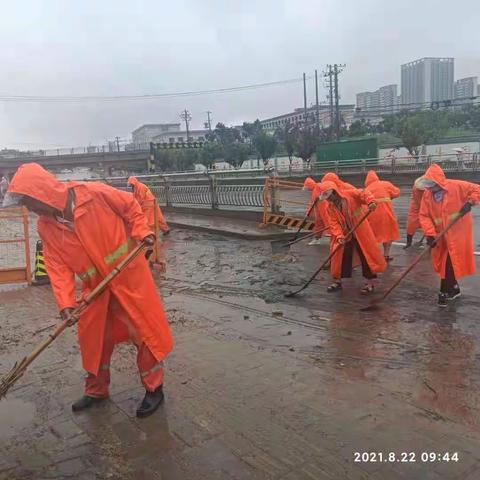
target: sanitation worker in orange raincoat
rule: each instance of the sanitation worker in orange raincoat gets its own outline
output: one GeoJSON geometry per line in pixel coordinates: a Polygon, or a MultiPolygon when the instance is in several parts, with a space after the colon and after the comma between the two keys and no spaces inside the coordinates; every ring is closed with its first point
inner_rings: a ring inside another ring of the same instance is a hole
{"type": "Polygon", "coordinates": [[[354,267],[361,263],[363,276],[367,280],[360,293],[368,294],[374,291],[373,281],[379,273],[385,270],[386,266],[385,260],[381,253],[373,232],[368,222],[363,222],[350,237],[346,238],[347,232],[357,224],[364,212],[367,205],[370,210],[375,210],[376,206],[374,197],[367,191],[355,189],[346,189],[340,190],[336,184],[330,181],[321,182],[316,191],[319,195],[320,201],[327,203],[327,213],[331,237],[330,247],[331,251],[339,244],[343,245],[331,259],[331,273],[334,281],[327,289],[328,293],[342,289],[342,278],[350,278],[354,267]]]}
{"type": "Polygon", "coordinates": [[[475,263],[473,245],[472,215],[469,213],[472,206],[480,203],[480,186],[469,182],[447,179],[440,166],[432,164],[421,179],[421,183],[425,189],[420,209],[419,216],[420,223],[427,239],[427,244],[432,247],[431,254],[432,264],[435,271],[441,278],[441,282],[438,303],[439,307],[445,307],[449,301],[459,297],[461,293],[457,280],[475,273],[475,263]],[[459,216],[463,217],[436,243],[434,238],[448,226],[450,222],[459,216]]]}
{"type": "Polygon", "coordinates": [[[392,260],[390,253],[392,241],[399,239],[400,235],[398,227],[398,221],[392,206],[392,199],[399,197],[400,193],[400,189],[395,186],[390,182],[386,181],[381,181],[376,173],[371,169],[367,174],[365,181],[365,190],[371,193],[375,199],[377,207],[370,215],[368,219],[376,238],[377,242],[383,244],[384,256],[387,262],[392,260]]]}
{"type": "MultiPolygon", "coordinates": [[[[321,239],[322,235],[326,233],[326,226],[324,212],[324,207],[321,202],[317,201],[313,209],[314,219],[314,226],[315,238],[307,244],[310,245],[314,245],[319,244],[321,239]]],[[[314,194],[314,190],[317,184],[311,177],[307,177],[304,182],[304,186],[303,189],[311,191],[311,195],[309,201],[307,205],[307,209],[306,213],[310,212],[311,207],[315,201],[314,194]]]]}
{"type": "Polygon", "coordinates": [[[147,186],[139,181],[136,177],[130,176],[128,179],[128,184],[132,187],[134,196],[140,205],[147,219],[148,225],[155,232],[155,212],[156,210],[157,222],[157,226],[166,236],[170,231],[167,222],[153,194],[147,186]]]}
{"type": "MultiPolygon", "coordinates": [[[[420,228],[419,213],[421,202],[423,197],[424,189],[423,185],[421,183],[421,177],[415,181],[412,189],[409,206],[408,212],[406,229],[407,237],[406,245],[403,247],[406,249],[412,246],[413,238],[416,231],[420,228]]],[[[418,246],[422,244],[423,237],[418,243],[418,246]]]]}
{"type": "MultiPolygon", "coordinates": [[[[3,205],[21,204],[40,216],[37,228],[43,243],[46,267],[62,319],[70,319],[72,310],[77,305],[75,275],[82,280],[81,296],[87,294],[142,240],[152,245],[155,238],[139,205],[131,195],[101,183],[60,182],[37,163],[21,165],[11,182],[3,205]]],[[[102,294],[82,313],[78,322],[78,334],[83,366],[87,372],[84,396],[71,406],[74,411],[83,410],[108,397],[110,377],[109,370],[111,356],[115,344],[131,340],[137,346],[137,363],[141,379],[146,391],[145,396],[137,411],[137,416],[144,417],[154,412],[163,400],[163,361],[172,349],[173,341],[164,311],[146,260],[143,256],[138,256],[113,280],[102,294]]]]}

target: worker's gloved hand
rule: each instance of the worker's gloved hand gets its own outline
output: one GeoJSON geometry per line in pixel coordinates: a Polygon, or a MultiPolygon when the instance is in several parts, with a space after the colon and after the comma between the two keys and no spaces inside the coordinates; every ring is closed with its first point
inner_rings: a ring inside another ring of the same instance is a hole
{"type": "Polygon", "coordinates": [[[427,245],[432,248],[434,248],[436,246],[435,237],[433,236],[427,236],[426,239],[427,245]]]}
{"type": "Polygon", "coordinates": [[[338,243],[342,245],[343,245],[347,242],[346,241],[345,237],[338,237],[337,240],[338,243]]]}
{"type": "Polygon", "coordinates": [[[472,203],[467,201],[461,208],[459,212],[461,216],[463,216],[470,212],[473,205],[472,203]]]}
{"type": "Polygon", "coordinates": [[[72,307],[68,307],[61,310],[60,314],[61,318],[63,321],[67,320],[67,325],[70,326],[74,325],[78,319],[77,318],[77,317],[73,315],[73,313],[75,309],[72,307]]]}
{"type": "Polygon", "coordinates": [[[155,243],[155,237],[153,234],[149,234],[151,235],[146,236],[143,240],[144,243],[148,246],[153,246],[155,243]]]}
{"type": "Polygon", "coordinates": [[[368,204],[368,208],[370,211],[374,211],[376,209],[377,205],[375,202],[372,202],[368,204]]]}

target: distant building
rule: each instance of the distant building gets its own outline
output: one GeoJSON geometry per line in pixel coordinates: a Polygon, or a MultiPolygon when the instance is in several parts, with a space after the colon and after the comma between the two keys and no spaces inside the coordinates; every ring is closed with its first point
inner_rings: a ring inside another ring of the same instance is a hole
{"type": "Polygon", "coordinates": [[[468,99],[477,95],[478,93],[478,77],[468,77],[466,78],[460,79],[455,82],[454,89],[455,99],[468,99]]]}
{"type": "Polygon", "coordinates": [[[22,151],[14,149],[9,149],[3,148],[5,149],[0,150],[0,158],[3,159],[9,159],[23,157],[32,157],[45,156],[46,153],[45,150],[26,151],[22,151]]]}
{"type": "Polygon", "coordinates": [[[154,137],[161,134],[172,131],[179,131],[181,123],[167,123],[165,124],[146,124],[139,127],[132,132],[132,142],[137,149],[143,148],[148,149],[149,147],[149,143],[152,142],[154,137]]]}
{"type": "MultiPolygon", "coordinates": [[[[187,132],[179,130],[175,131],[169,131],[159,134],[152,138],[151,142],[158,143],[172,143],[187,142],[187,132]]],[[[189,142],[200,141],[205,141],[206,135],[209,131],[205,129],[203,130],[189,130],[189,142]]]]}
{"type": "Polygon", "coordinates": [[[362,92],[356,95],[356,112],[358,116],[362,114],[376,116],[394,113],[398,108],[397,84],[392,84],[381,87],[377,90],[372,92],[362,92]]]}
{"type": "MultiPolygon", "coordinates": [[[[260,122],[264,130],[273,132],[278,128],[282,128],[289,124],[301,124],[307,122],[315,125],[316,117],[316,107],[311,107],[307,109],[306,118],[304,108],[297,108],[292,112],[269,118],[260,121],[260,122]]],[[[340,105],[339,107],[342,118],[347,127],[352,124],[355,106],[350,104],[351,105],[340,105]]],[[[325,105],[319,105],[319,119],[321,127],[330,127],[330,107],[325,105]]]]}
{"type": "Polygon", "coordinates": [[[449,100],[454,98],[454,58],[433,58],[429,57],[416,60],[401,66],[401,95],[403,108],[413,108],[422,106],[422,104],[445,100],[449,100]]]}

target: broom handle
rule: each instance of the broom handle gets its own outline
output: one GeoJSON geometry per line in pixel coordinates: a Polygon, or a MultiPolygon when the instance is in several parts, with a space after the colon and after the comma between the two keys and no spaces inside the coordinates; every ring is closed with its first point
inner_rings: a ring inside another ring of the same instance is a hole
{"type": "MultiPolygon", "coordinates": [[[[80,314],[91,302],[101,294],[109,282],[119,274],[144,248],[146,244],[142,242],[103,279],[85,298],[73,311],[71,316],[75,318],[77,322],[80,314]]],[[[26,357],[22,361],[18,367],[26,368],[29,365],[69,326],[69,320],[65,320],[59,324],[53,332],[49,334],[49,338],[40,344],[26,357]]]]}
{"type": "MultiPolygon", "coordinates": [[[[422,252],[402,274],[393,284],[383,295],[377,302],[382,302],[398,285],[407,275],[420,261],[426,254],[432,250],[431,246],[422,252]]],[[[435,239],[435,243],[445,236],[445,235],[455,224],[459,219],[463,217],[463,215],[460,215],[453,220],[439,233],[435,239]]]]}
{"type": "Polygon", "coordinates": [[[309,233],[295,240],[289,241],[291,242],[286,243],[287,246],[290,246],[299,242],[306,239],[311,237],[318,233],[321,233],[328,229],[328,227],[325,227],[323,228],[317,232],[315,231],[309,233]]]}
{"type": "MultiPolygon", "coordinates": [[[[305,284],[302,288],[294,292],[288,294],[286,295],[290,297],[295,295],[299,293],[309,286],[310,284],[327,264],[335,254],[344,244],[339,243],[333,250],[327,258],[321,265],[317,270],[305,284]]],[[[351,236],[360,225],[365,221],[372,211],[373,210],[368,210],[362,217],[357,224],[348,231],[344,238],[346,239],[351,236]]]]}
{"type": "Polygon", "coordinates": [[[315,206],[318,202],[319,201],[319,197],[317,197],[312,204],[304,218],[293,239],[294,240],[296,240],[301,230],[302,230],[315,206]]]}

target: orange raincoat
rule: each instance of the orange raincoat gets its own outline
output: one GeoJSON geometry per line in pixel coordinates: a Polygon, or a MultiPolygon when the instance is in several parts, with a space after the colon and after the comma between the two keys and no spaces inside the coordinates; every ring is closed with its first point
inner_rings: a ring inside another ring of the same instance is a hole
{"type": "Polygon", "coordinates": [[[136,177],[132,176],[128,178],[128,184],[133,186],[133,194],[135,198],[140,205],[147,219],[148,224],[154,231],[155,221],[155,211],[156,209],[157,221],[157,227],[163,232],[168,232],[169,228],[165,218],[153,194],[147,186],[139,181],[136,177]]]}
{"type": "Polygon", "coordinates": [[[423,196],[424,190],[419,189],[414,186],[411,193],[409,207],[408,211],[406,232],[408,236],[409,235],[413,236],[420,227],[419,215],[420,207],[423,196]]]}
{"type": "MultiPolygon", "coordinates": [[[[351,228],[356,225],[365,212],[365,207],[372,202],[374,202],[374,198],[370,192],[364,190],[352,189],[337,190],[337,186],[332,181],[327,181],[319,184],[318,192],[319,194],[327,190],[336,190],[344,202],[346,207],[346,215],[325,199],[322,203],[327,203],[327,213],[331,235],[330,250],[331,251],[338,246],[337,238],[344,237],[351,228]]],[[[373,273],[379,273],[385,270],[387,264],[382,254],[368,221],[365,221],[355,230],[354,235],[370,268],[373,273]]],[[[331,273],[334,278],[341,278],[341,271],[344,247],[342,246],[331,259],[331,273]]],[[[359,265],[359,258],[354,260],[354,265],[359,265]]]]}
{"type": "MultiPolygon", "coordinates": [[[[480,186],[469,182],[447,179],[440,166],[433,164],[427,170],[423,177],[437,183],[445,192],[443,198],[439,203],[435,201],[431,192],[425,188],[419,214],[419,220],[425,236],[435,236],[442,230],[446,228],[449,223],[459,215],[459,210],[467,201],[476,204],[480,203],[480,186]]],[[[456,279],[475,274],[475,265],[473,245],[473,239],[472,216],[470,212],[463,216],[446,234],[431,251],[432,266],[441,279],[445,278],[446,262],[448,254],[451,260],[456,279]]]]}
{"type": "MultiPolygon", "coordinates": [[[[318,200],[313,211],[314,217],[314,229],[316,237],[320,237],[327,233],[325,229],[326,225],[324,214],[324,206],[318,200]]],[[[317,184],[311,177],[307,177],[304,182],[304,188],[311,191],[311,195],[308,203],[306,213],[308,213],[316,198],[315,193],[315,188],[317,184]]]]}
{"type": "MultiPolygon", "coordinates": [[[[59,310],[77,305],[75,275],[82,279],[81,296],[86,295],[132,250],[136,243],[152,233],[138,204],[130,194],[97,182],[82,183],[74,182],[62,183],[38,164],[31,163],[20,166],[11,183],[8,191],[34,198],[62,212],[66,206],[69,188],[74,191],[74,232],[52,217],[40,216],[37,228],[43,243],[46,266],[59,310]]],[[[94,375],[98,375],[107,322],[107,315],[110,310],[111,334],[115,344],[134,338],[136,345],[145,344],[159,363],[172,350],[173,340],[160,298],[145,258],[141,254],[126,267],[92,303],[81,316],[78,325],[78,334],[84,369],[94,375]]]]}
{"type": "Polygon", "coordinates": [[[399,197],[400,193],[400,189],[395,186],[390,182],[386,181],[381,181],[376,173],[371,169],[367,174],[365,182],[365,190],[371,193],[375,200],[377,207],[370,215],[368,219],[378,243],[390,242],[394,240],[398,240],[400,236],[397,219],[392,206],[392,199],[399,197]]]}
{"type": "Polygon", "coordinates": [[[338,189],[357,189],[353,185],[347,182],[342,181],[338,176],[338,175],[332,172],[328,172],[322,177],[321,182],[331,181],[337,185],[338,189]]]}

